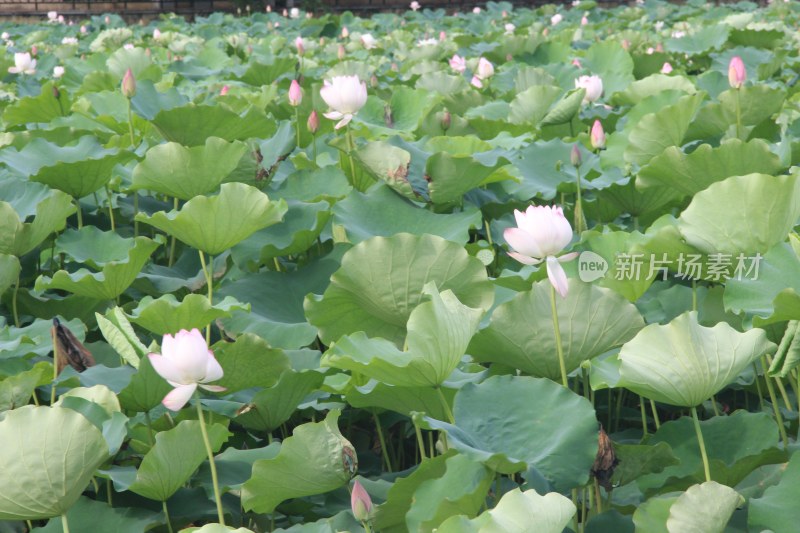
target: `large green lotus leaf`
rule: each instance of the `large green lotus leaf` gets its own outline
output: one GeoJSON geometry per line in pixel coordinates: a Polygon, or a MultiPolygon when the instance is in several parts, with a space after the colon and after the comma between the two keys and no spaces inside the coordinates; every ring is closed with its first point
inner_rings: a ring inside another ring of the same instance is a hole
{"type": "Polygon", "coordinates": [[[392,145],[385,141],[371,141],[354,152],[354,159],[359,162],[369,175],[378,180],[384,180],[390,187],[408,198],[413,199],[418,196],[413,190],[411,184],[407,178],[411,156],[409,152],[403,149],[392,145]]]}
{"type": "Polygon", "coordinates": [[[727,132],[731,127],[737,123],[737,98],[739,99],[741,123],[744,127],[757,125],[779,111],[783,105],[786,97],[784,90],[771,87],[765,84],[757,84],[737,89],[731,89],[718,95],[719,103],[712,103],[703,107],[698,113],[695,121],[692,125],[688,134],[689,139],[705,139],[717,137],[727,132]]]}
{"type": "Polygon", "coordinates": [[[387,186],[380,186],[371,187],[366,193],[353,191],[343,200],[337,203],[333,209],[335,224],[344,226],[349,242],[357,243],[375,236],[389,237],[400,232],[406,232],[418,235],[427,234],[436,235],[455,242],[466,243],[469,239],[469,229],[481,226],[480,210],[472,208],[450,214],[437,214],[411,203],[397,195],[387,186]]]}
{"type": "Polygon", "coordinates": [[[287,272],[263,271],[256,274],[248,274],[233,282],[224,283],[215,293],[219,296],[231,296],[252,306],[250,313],[237,312],[229,319],[222,319],[223,326],[228,334],[250,332],[262,337],[274,347],[289,349],[297,349],[308,345],[313,342],[318,330],[307,322],[303,309],[304,299],[308,293],[322,293],[328,285],[331,276],[339,267],[339,261],[333,257],[327,256],[298,270],[287,272]]]}
{"type": "Polygon", "coordinates": [[[372,408],[377,407],[400,413],[410,417],[415,412],[424,413],[428,416],[441,420],[446,419],[447,413],[442,404],[439,390],[445,397],[450,406],[456,391],[452,389],[442,388],[435,390],[428,386],[418,387],[399,387],[387,385],[373,380],[361,387],[354,387],[346,392],[345,399],[350,405],[357,408],[372,408]]]}
{"type": "Polygon", "coordinates": [[[64,163],[78,163],[86,159],[101,160],[108,156],[116,154],[116,150],[104,148],[96,137],[87,135],[79,138],[74,143],[64,146],[41,137],[32,139],[19,150],[13,147],[7,147],[0,151],[0,160],[17,174],[25,178],[35,175],[44,168],[64,163]]]}
{"type": "MultiPolygon", "coordinates": [[[[281,446],[280,442],[274,442],[262,448],[237,449],[233,447],[229,447],[221,453],[215,456],[215,461],[220,489],[226,492],[230,490],[237,490],[251,477],[253,462],[262,459],[270,459],[277,456],[281,446]]],[[[204,463],[196,476],[197,483],[207,489],[212,489],[212,479],[210,463],[204,463]]]]}
{"type": "Polygon", "coordinates": [[[87,225],[80,229],[69,229],[60,234],[55,241],[54,248],[54,253],[65,254],[76,263],[84,263],[96,269],[101,269],[108,264],[127,260],[131,249],[136,245],[133,238],[124,238],[114,231],[103,231],[97,227],[87,225]]]}
{"type": "Polygon", "coordinates": [[[671,38],[667,40],[665,48],[669,51],[693,55],[705,54],[724,45],[728,38],[730,26],[721,23],[703,27],[692,33],[678,38],[671,38]]]}
{"type": "Polygon", "coordinates": [[[125,261],[111,261],[103,267],[101,272],[95,273],[83,268],[71,273],[65,270],[59,270],[50,278],[44,275],[36,279],[35,290],[60,289],[81,296],[91,297],[99,300],[115,298],[124,292],[133,282],[153,252],[160,244],[146,237],[137,237],[131,240],[135,243],[129,250],[125,261]]]}
{"type": "Polygon", "coordinates": [[[177,332],[182,329],[188,330],[204,327],[219,318],[230,317],[233,311],[240,310],[249,311],[250,305],[242,303],[228,296],[212,306],[207,297],[197,294],[188,294],[180,303],[173,294],[165,294],[156,299],[146,296],[140,300],[138,306],[127,315],[130,321],[158,335],[177,332]]]}
{"type": "Polygon", "coordinates": [[[108,155],[98,158],[88,158],[75,162],[61,162],[41,168],[36,174],[30,177],[31,181],[43,183],[55,189],[60,190],[76,198],[80,198],[92,193],[105,186],[113,176],[113,170],[115,166],[126,162],[134,157],[133,153],[125,151],[117,152],[113,151],[108,155]]]}
{"type": "Polygon", "coordinates": [[[456,156],[443,152],[432,154],[426,161],[426,174],[430,181],[429,188],[431,201],[438,204],[461,203],[464,194],[477,187],[492,181],[491,177],[498,169],[509,162],[503,158],[497,158],[491,163],[487,164],[469,156],[456,156]]]}
{"type": "Polygon", "coordinates": [[[782,243],[767,252],[759,263],[758,276],[742,276],[741,279],[732,278],[727,281],[723,298],[725,309],[738,313],[743,312],[753,316],[753,324],[757,326],[783,321],[800,319],[800,259],[788,243],[782,243]]]}
{"type": "Polygon", "coordinates": [[[8,288],[17,283],[21,271],[21,267],[19,260],[16,256],[0,253],[0,295],[2,295],[8,288]]]}
{"type": "Polygon", "coordinates": [[[121,405],[126,410],[138,412],[148,412],[160,404],[164,398],[173,388],[153,368],[148,357],[142,357],[136,373],[131,378],[129,384],[117,395],[121,405]]]}
{"type": "Polygon", "coordinates": [[[19,181],[14,179],[6,178],[0,182],[0,214],[0,253],[14,255],[20,257],[28,253],[41,243],[48,235],[65,227],[67,217],[75,212],[76,208],[70,196],[60,191],[50,191],[43,185],[19,181]],[[26,222],[32,215],[33,221],[26,222]]]}
{"type": "Polygon", "coordinates": [[[215,383],[226,388],[227,393],[254,387],[270,387],[276,384],[282,374],[290,369],[290,362],[288,356],[280,349],[271,348],[267,342],[253,334],[245,334],[240,336],[233,342],[219,342],[213,346],[213,350],[224,371],[224,377],[215,383]]]}
{"type": "Polygon", "coordinates": [[[463,356],[471,339],[478,327],[483,310],[470,308],[462,304],[450,289],[439,294],[434,282],[429,282],[423,288],[423,294],[430,296],[430,300],[420,304],[411,311],[407,324],[406,349],[401,351],[390,341],[380,338],[369,338],[361,331],[341,338],[333,344],[323,357],[321,364],[348,370],[377,380],[383,383],[403,387],[431,386],[438,387],[449,377],[463,356]]]}
{"type": "Polygon", "coordinates": [[[651,96],[655,95],[664,91],[676,91],[688,94],[692,94],[698,91],[693,84],[687,77],[672,74],[668,75],[657,73],[635,81],[630,84],[624,91],[618,92],[612,96],[611,103],[615,105],[628,106],[632,106],[651,96]]]}
{"type": "Polygon", "coordinates": [[[687,155],[678,147],[669,147],[640,170],[636,180],[636,185],[641,188],[656,187],[667,187],[686,196],[691,196],[712,184],[732,176],[741,176],[754,173],[774,175],[779,173],[783,166],[778,156],[772,152],[767,144],[758,138],[748,142],[743,142],[737,139],[728,139],[716,148],[704,143],[687,155]]]}
{"type": "Polygon", "coordinates": [[[298,372],[287,371],[281,374],[277,383],[255,394],[245,408],[241,409],[235,420],[246,428],[267,432],[271,432],[289,419],[303,399],[321,386],[325,375],[315,371],[298,372]]]}
{"type": "Polygon", "coordinates": [[[624,49],[617,40],[602,40],[593,44],[586,52],[585,57],[581,59],[583,65],[592,73],[600,76],[603,81],[604,94],[608,96],[618,91],[626,89],[633,80],[634,63],[628,51],[624,49]]]}
{"type": "Polygon", "coordinates": [[[140,213],[136,216],[136,220],[149,224],[171,235],[195,248],[212,255],[217,255],[245,239],[258,230],[280,222],[287,209],[286,201],[271,202],[267,195],[256,188],[242,183],[226,183],[221,186],[219,194],[213,197],[198,196],[189,201],[178,211],[165,212],[159,211],[150,216],[140,213]]]}
{"type": "Polygon", "coordinates": [[[595,253],[606,262],[608,269],[598,280],[590,279],[600,275],[600,271],[590,272],[591,265],[602,266],[600,259],[587,254],[580,257],[578,270],[583,265],[582,279],[616,291],[631,302],[635,302],[645,293],[659,273],[656,269],[650,276],[650,262],[648,257],[642,257],[641,276],[625,276],[618,259],[620,254],[633,254],[634,246],[646,242],[646,237],[637,231],[609,231],[602,233],[593,230],[582,233],[582,239],[585,251],[595,253]]]}
{"type": "Polygon", "coordinates": [[[5,411],[15,409],[28,404],[36,388],[41,385],[49,383],[52,378],[52,363],[41,361],[35,364],[33,368],[7,377],[0,382],[0,411],[5,411]]]}
{"type": "Polygon", "coordinates": [[[468,84],[462,76],[452,75],[440,71],[438,72],[430,72],[422,74],[418,79],[416,83],[416,88],[439,93],[440,94],[446,96],[457,94],[468,89],[468,84]]]}
{"type": "MultiPolygon", "coordinates": [[[[67,512],[66,516],[70,531],[91,531],[95,533],[140,533],[151,530],[163,523],[163,518],[159,517],[159,513],[135,507],[111,507],[106,502],[94,500],[82,495],[67,512]]],[[[51,519],[46,526],[34,529],[38,533],[63,533],[62,521],[60,517],[51,519]]]]}
{"type": "Polygon", "coordinates": [[[686,312],[666,325],[650,324],[622,347],[619,355],[621,380],[619,385],[647,398],[672,405],[687,407],[697,406],[735,380],[740,373],[762,355],[775,349],[775,345],[768,341],[764,330],[754,329],[741,334],[723,321],[710,329],[699,325],[696,312],[686,312]]]}
{"type": "Polygon", "coordinates": [[[262,86],[269,85],[276,81],[281,75],[286,74],[292,71],[296,68],[297,62],[294,57],[273,57],[265,58],[265,62],[256,61],[252,61],[246,71],[241,75],[240,79],[245,83],[255,86],[262,86]]]}
{"type": "Polygon", "coordinates": [[[518,487],[503,495],[495,507],[471,520],[466,520],[464,516],[452,517],[447,520],[437,529],[437,533],[528,533],[534,526],[537,533],[561,533],[571,520],[577,510],[571,500],[557,493],[549,493],[543,496],[532,489],[522,492],[518,487]]]}
{"type": "MultiPolygon", "coordinates": [[[[779,437],[777,424],[768,413],[750,413],[739,409],[729,416],[714,417],[700,422],[701,429],[708,455],[712,480],[734,487],[758,466],[784,462],[787,454],[777,449],[779,437]]],[[[691,417],[683,417],[677,420],[665,422],[648,441],[649,446],[658,446],[660,442],[668,444],[679,463],[665,468],[661,471],[642,475],[637,478],[637,484],[642,491],[684,490],[691,485],[704,481],[704,472],[694,425],[691,417]]]]}
{"type": "Polygon", "coordinates": [[[424,286],[432,280],[440,292],[451,290],[457,299],[469,308],[488,310],[494,298],[494,293],[482,263],[469,255],[462,246],[433,235],[419,236],[401,233],[388,238],[377,237],[361,242],[343,255],[340,268],[331,277],[330,284],[322,296],[310,295],[305,299],[304,308],[309,322],[319,330],[320,339],[328,345],[346,335],[361,331],[368,337],[381,337],[401,346],[407,334],[406,326],[412,311],[423,300],[424,286]]]}
{"type": "Polygon", "coordinates": [[[763,253],[786,239],[787,234],[791,231],[800,216],[800,182],[797,175],[787,176],[771,176],[763,174],[751,174],[743,176],[735,176],[713,184],[695,195],[692,201],[679,217],[679,228],[687,243],[706,253],[748,254],[763,253]]]}
{"type": "MultiPolygon", "coordinates": [[[[478,333],[469,347],[469,353],[480,361],[501,363],[536,376],[559,380],[561,376],[551,315],[550,284],[546,279],[534,284],[530,291],[520,292],[510,301],[502,304],[494,310],[489,326],[478,333]]],[[[630,340],[645,324],[636,307],[614,291],[570,278],[567,298],[558,298],[557,309],[565,363],[568,374],[582,363],[630,340]]]]}
{"type": "Polygon", "coordinates": [[[27,96],[22,98],[5,108],[3,115],[3,121],[7,127],[18,126],[33,123],[47,123],[56,118],[66,116],[69,112],[72,104],[69,96],[69,92],[65,90],[60,90],[57,97],[54,91],[55,85],[51,81],[42,85],[41,92],[36,96],[27,96]]]}
{"type": "MultiPolygon", "coordinates": [[[[207,453],[204,445],[199,420],[184,420],[172,429],[156,433],[155,443],[143,458],[132,483],[126,483],[127,479],[114,479],[117,490],[129,490],[147,498],[159,501],[166,501],[184,484],[207,458],[207,453]]],[[[218,451],[230,435],[225,426],[218,424],[210,424],[207,428],[209,440],[212,450],[218,451]]]]}
{"type": "Polygon", "coordinates": [[[661,153],[669,146],[680,146],[692,120],[705,97],[705,93],[697,93],[692,95],[683,96],[673,105],[668,106],[656,112],[643,116],[632,129],[628,137],[629,143],[625,149],[624,154],[624,161],[642,166],[661,153]]]}
{"type": "Polygon", "coordinates": [[[464,455],[456,455],[446,460],[446,470],[440,477],[423,481],[415,491],[411,505],[405,516],[405,522],[409,531],[431,531],[451,516],[458,515],[474,516],[485,503],[486,494],[494,478],[493,472],[485,466],[464,455]]]}
{"type": "Polygon", "coordinates": [[[303,424],[295,428],[292,436],[283,441],[280,452],[276,458],[256,461],[253,465],[253,475],[242,487],[241,501],[244,510],[252,510],[258,513],[270,513],[282,502],[290,498],[320,494],[331,491],[344,485],[349,481],[354,473],[353,466],[355,451],[350,443],[341,434],[337,425],[339,410],[331,410],[323,422],[303,424]]]}
{"type": "Polygon", "coordinates": [[[236,263],[241,265],[250,262],[258,264],[265,264],[277,257],[299,254],[306,251],[317,241],[331,216],[330,205],[324,201],[309,203],[288,200],[288,208],[282,224],[269,227],[258,231],[237,245],[232,250],[232,255],[236,263]]]}
{"type": "Polygon", "coordinates": [[[669,495],[653,497],[647,500],[637,507],[632,518],[636,531],[651,533],[669,533],[666,527],[666,523],[669,517],[669,513],[671,506],[677,501],[678,496],[671,493],[669,495]]]}
{"type": "Polygon", "coordinates": [[[237,167],[242,157],[249,148],[242,142],[229,142],[217,137],[209,137],[202,146],[185,147],[178,143],[172,142],[158,145],[148,150],[143,161],[139,162],[133,171],[132,189],[136,190],[145,189],[161,193],[183,200],[189,200],[198,195],[212,193],[237,167]]]}
{"type": "Polygon", "coordinates": [[[76,502],[97,469],[109,457],[109,448],[101,432],[81,414],[67,408],[25,406],[6,413],[0,424],[0,441],[7,443],[0,451],[0,520],[32,520],[49,518],[63,514],[76,502]]]}
{"type": "Polygon", "coordinates": [[[800,491],[800,454],[793,453],[787,465],[783,465],[781,477],[778,484],[766,489],[761,497],[750,499],[748,505],[748,525],[752,531],[758,531],[771,530],[777,533],[788,533],[794,531],[800,521],[800,508],[796,504],[797,495],[800,491]]]}
{"type": "Polygon", "coordinates": [[[338,166],[327,166],[325,167],[302,170],[289,176],[274,189],[268,191],[271,197],[302,202],[313,203],[324,200],[332,204],[346,196],[353,189],[349,184],[345,175],[338,166]]]}
{"type": "Polygon", "coordinates": [[[479,384],[466,384],[456,395],[453,409],[455,425],[425,418],[430,428],[448,432],[448,445],[462,453],[482,462],[497,472],[508,474],[524,471],[533,466],[558,492],[585,484],[597,452],[597,422],[594,410],[588,400],[549,379],[518,376],[494,376],[479,384]],[[490,416],[486,414],[487,406],[496,406],[490,416]],[[564,461],[565,456],[571,459],[564,461]]]}
{"type": "Polygon", "coordinates": [[[516,95],[510,105],[508,120],[513,124],[520,124],[537,125],[544,119],[548,112],[562,94],[563,90],[559,87],[543,85],[535,85],[516,95]]]}
{"type": "Polygon", "coordinates": [[[432,97],[431,91],[411,88],[403,85],[397,85],[393,87],[390,101],[386,103],[378,98],[370,97],[365,105],[358,113],[356,121],[368,124],[371,132],[378,134],[384,133],[389,134],[400,132],[411,132],[417,129],[422,119],[429,111],[437,99],[432,97]]]}
{"type": "Polygon", "coordinates": [[[189,104],[185,106],[162,110],[153,118],[153,123],[168,141],[176,142],[186,146],[193,146],[204,145],[209,137],[218,137],[227,141],[244,140],[251,138],[265,139],[271,136],[277,129],[274,120],[268,118],[263,112],[251,108],[239,114],[221,105],[201,105],[189,104]]]}
{"type": "Polygon", "coordinates": [[[646,474],[658,473],[669,467],[680,463],[679,459],[674,455],[671,446],[667,443],[662,441],[654,445],[620,444],[614,443],[614,450],[619,463],[614,469],[611,481],[614,487],[624,485],[646,474]]]}
{"type": "Polygon", "coordinates": [[[711,481],[691,487],[672,504],[666,524],[669,533],[722,533],[736,508],[745,501],[733,488],[711,481]]]}

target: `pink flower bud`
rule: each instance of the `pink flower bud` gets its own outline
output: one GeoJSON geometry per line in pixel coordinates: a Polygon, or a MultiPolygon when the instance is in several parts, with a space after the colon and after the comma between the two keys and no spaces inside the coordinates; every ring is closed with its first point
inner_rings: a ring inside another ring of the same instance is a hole
{"type": "Polygon", "coordinates": [[[356,479],[351,495],[351,507],[354,517],[361,522],[369,521],[372,509],[372,502],[369,495],[360,483],[356,479]]]}
{"type": "Polygon", "coordinates": [[[447,131],[451,126],[452,122],[452,118],[451,114],[449,110],[445,109],[442,115],[441,122],[441,128],[445,131],[447,131]]]}
{"type": "Polygon", "coordinates": [[[297,106],[301,104],[302,98],[302,94],[301,87],[296,79],[292,81],[288,93],[288,98],[291,106],[297,106]]]}
{"type": "Polygon", "coordinates": [[[121,89],[122,93],[126,98],[130,99],[134,97],[136,93],[136,81],[132,71],[129,67],[123,77],[121,84],[121,89]]]}
{"type": "Polygon", "coordinates": [[[345,58],[346,52],[344,45],[340,44],[339,44],[337,52],[337,56],[339,60],[341,60],[345,58]]]}
{"type": "Polygon", "coordinates": [[[579,167],[582,163],[582,156],[578,144],[574,144],[571,150],[570,156],[570,160],[571,164],[575,167],[579,167]]]}
{"type": "Polygon", "coordinates": [[[299,56],[303,56],[305,51],[304,42],[302,37],[298,36],[295,40],[295,45],[299,56]]]}
{"type": "Polygon", "coordinates": [[[481,81],[478,77],[479,76],[473,76],[471,80],[471,85],[479,89],[483,88],[483,84],[481,81]]]}
{"type": "Polygon", "coordinates": [[[729,82],[731,87],[737,89],[742,87],[747,78],[745,66],[741,57],[739,56],[735,56],[730,60],[728,74],[729,82]]]}
{"type": "Polygon", "coordinates": [[[229,90],[229,86],[228,85],[224,85],[221,89],[219,93],[220,96],[224,96],[228,94],[229,90]]]}
{"type": "Polygon", "coordinates": [[[439,41],[443,41],[442,42],[446,40],[446,32],[444,31],[440,31],[439,36],[439,41]]]}
{"type": "Polygon", "coordinates": [[[662,67],[660,72],[664,74],[668,74],[672,72],[673,68],[669,62],[665,62],[662,67]]]}
{"type": "Polygon", "coordinates": [[[591,129],[590,138],[592,147],[595,149],[601,149],[605,147],[606,142],[606,138],[601,122],[596,119],[591,129]]]}
{"type": "Polygon", "coordinates": [[[319,118],[316,110],[312,110],[312,111],[308,118],[307,123],[308,130],[313,134],[315,134],[319,127],[319,118]]]}
{"type": "Polygon", "coordinates": [[[341,33],[341,37],[346,40],[349,36],[349,31],[347,27],[345,26],[346,27],[342,27],[341,33]]]}
{"type": "Polygon", "coordinates": [[[31,48],[31,56],[37,56],[38,52],[38,49],[36,45],[33,45],[31,48]]]}

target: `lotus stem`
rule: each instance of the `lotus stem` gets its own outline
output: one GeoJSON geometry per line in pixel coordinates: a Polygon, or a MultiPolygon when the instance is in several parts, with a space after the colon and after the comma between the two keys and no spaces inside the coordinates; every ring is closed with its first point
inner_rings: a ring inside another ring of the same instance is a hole
{"type": "Polygon", "coordinates": [[[20,328],[20,323],[17,304],[17,299],[18,291],[20,283],[20,275],[18,274],[16,282],[14,286],[14,290],[12,296],[12,312],[15,325],[16,328],[20,328]]]}
{"type": "MultiPolygon", "coordinates": [[[[174,263],[174,259],[176,244],[176,238],[173,234],[171,238],[168,261],[168,266],[172,267],[174,263]]],[[[179,202],[176,196],[173,200],[173,210],[177,211],[179,206],[179,202]]]]}
{"type": "Polygon", "coordinates": [[[420,453],[420,459],[422,463],[427,459],[425,451],[425,445],[421,431],[419,426],[412,416],[412,422],[414,426],[415,432],[420,453]]]}
{"type": "Polygon", "coordinates": [[[138,191],[133,191],[133,197],[134,219],[134,238],[139,236],[139,222],[135,218],[139,211],[139,204],[138,191]]]}
{"type": "Polygon", "coordinates": [[[108,210],[110,222],[111,231],[115,231],[115,221],[113,211],[112,197],[112,193],[109,186],[106,184],[105,190],[107,194],[108,202],[108,210]]]}
{"type": "Polygon", "coordinates": [[[298,149],[302,148],[301,147],[300,132],[299,107],[300,106],[294,106],[295,114],[296,136],[296,144],[298,149]]]}
{"type": "Polygon", "coordinates": [[[588,229],[585,219],[582,207],[582,198],[581,181],[580,166],[575,166],[576,174],[576,201],[574,211],[574,222],[575,230],[578,235],[581,235],[584,230],[588,229]]]}
{"type": "MultiPolygon", "coordinates": [[[[784,447],[784,449],[788,449],[788,438],[784,424],[784,421],[782,417],[772,382],[772,381],[766,373],[766,369],[767,369],[765,357],[761,356],[761,363],[762,367],[765,371],[765,380],[770,400],[784,447]]],[[[758,374],[756,374],[756,378],[758,378],[758,374]]]]}
{"type": "Polygon", "coordinates": [[[711,405],[715,416],[720,416],[720,413],[718,409],[716,400],[715,399],[714,395],[713,394],[710,398],[711,405]]]}
{"type": "Polygon", "coordinates": [[[375,412],[373,412],[373,418],[375,423],[378,436],[381,447],[382,456],[387,468],[388,472],[392,472],[392,467],[390,458],[388,454],[386,443],[379,418],[375,412]]]}
{"type": "MultiPolygon", "coordinates": [[[[202,269],[207,285],[207,297],[209,301],[209,305],[213,306],[213,272],[210,272],[205,260],[204,253],[200,250],[198,250],[202,269]]],[[[211,324],[209,323],[206,328],[206,342],[210,345],[211,328],[211,324]]],[[[213,269],[213,256],[209,255],[209,263],[211,266],[212,271],[213,269]]]]}
{"type": "Polygon", "coordinates": [[[645,399],[641,395],[639,396],[640,402],[640,408],[642,425],[643,431],[643,435],[646,437],[649,433],[648,434],[647,420],[645,406],[645,399]]]}
{"type": "Polygon", "coordinates": [[[150,417],[149,412],[144,412],[146,424],[148,431],[148,441],[151,447],[155,444],[151,418],[150,417]]]}
{"type": "Polygon", "coordinates": [[[650,399],[649,401],[650,403],[651,409],[654,419],[656,430],[660,429],[660,422],[654,400],[650,399]]]}
{"type": "Polygon", "coordinates": [[[593,485],[594,483],[594,488],[596,503],[596,514],[602,514],[602,500],[601,496],[599,483],[597,479],[598,478],[594,478],[593,485]]]}
{"type": "Polygon", "coordinates": [[[550,296],[552,317],[556,344],[557,353],[560,369],[562,381],[562,385],[566,388],[568,388],[568,382],[565,362],[561,340],[560,330],[556,305],[556,289],[551,284],[550,291],[550,296]]]}
{"type": "Polygon", "coordinates": [[[455,424],[455,421],[453,413],[445,396],[441,388],[442,387],[435,387],[442,406],[448,419],[451,424],[455,424]]]}
{"type": "Polygon", "coordinates": [[[168,530],[169,533],[173,533],[173,529],[172,527],[169,513],[166,500],[162,500],[162,507],[165,517],[165,519],[168,530]]]}
{"type": "Polygon", "coordinates": [[[696,434],[698,441],[701,454],[706,482],[712,481],[711,480],[709,463],[707,455],[704,441],[697,413],[696,407],[692,406],[691,409],[691,413],[693,420],[696,434]]]}
{"type": "Polygon", "coordinates": [[[219,524],[225,526],[224,513],[222,505],[216,467],[212,448],[209,440],[200,399],[199,394],[195,392],[196,405],[199,423],[203,440],[209,460],[215,499],[218,516],[219,524]]]}
{"type": "MultiPolygon", "coordinates": [[[[773,376],[787,411],[792,412],[793,408],[788,396],[786,389],[779,375],[773,376]]],[[[768,367],[765,368],[771,368],[772,364],[772,357],[769,355],[765,355],[768,367]]],[[[769,378],[768,373],[766,375],[768,380],[769,378]]]]}
{"type": "Polygon", "coordinates": [[[82,229],[83,225],[83,219],[80,204],[77,198],[75,198],[76,212],[77,219],[78,229],[82,229]]]}
{"type": "Polygon", "coordinates": [[[742,121],[741,116],[740,93],[740,89],[736,87],[735,91],[736,109],[736,138],[742,140],[742,121]]]}
{"type": "Polygon", "coordinates": [[[354,142],[353,142],[351,129],[349,124],[345,127],[347,128],[346,135],[348,152],[348,156],[351,172],[351,183],[357,190],[361,190],[360,186],[356,186],[356,174],[354,162],[352,155],[354,148],[354,142]]]}
{"type": "Polygon", "coordinates": [[[68,522],[66,515],[67,514],[62,514],[61,517],[62,527],[63,533],[70,533],[68,522]]]}

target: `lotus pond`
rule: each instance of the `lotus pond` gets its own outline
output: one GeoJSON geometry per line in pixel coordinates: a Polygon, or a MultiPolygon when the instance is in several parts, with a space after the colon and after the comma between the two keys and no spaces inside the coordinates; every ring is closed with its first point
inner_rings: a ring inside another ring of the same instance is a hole
{"type": "Polygon", "coordinates": [[[2,23],[0,189],[0,532],[171,532],[175,531],[648,533],[797,531],[799,508],[800,240],[795,230],[800,214],[800,114],[797,3],[673,4],[648,0],[605,10],[588,1],[528,10],[497,2],[460,15],[419,7],[371,16],[260,12],[241,17],[217,14],[191,22],[169,16],[132,26],[113,14],[71,23],[54,17],[25,24],[2,23]]]}

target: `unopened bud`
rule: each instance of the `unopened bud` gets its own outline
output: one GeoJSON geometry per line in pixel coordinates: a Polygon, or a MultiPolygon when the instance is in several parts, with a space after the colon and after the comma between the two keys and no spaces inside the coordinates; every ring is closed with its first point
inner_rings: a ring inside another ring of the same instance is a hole
{"type": "Polygon", "coordinates": [[[595,149],[601,149],[605,147],[606,141],[606,137],[601,122],[596,119],[591,129],[590,138],[592,147],[595,149]]]}
{"type": "Polygon", "coordinates": [[[121,88],[122,93],[126,98],[130,99],[134,97],[136,93],[136,81],[132,71],[129,67],[122,79],[121,88]]]}
{"type": "Polygon", "coordinates": [[[372,88],[374,88],[378,87],[378,79],[374,73],[370,78],[370,84],[372,88]]]}
{"type": "Polygon", "coordinates": [[[730,60],[728,73],[729,83],[731,87],[737,89],[743,86],[747,76],[745,66],[741,57],[739,56],[735,56],[730,60]]]}
{"type": "Polygon", "coordinates": [[[312,110],[307,121],[307,126],[310,132],[314,134],[318,131],[319,125],[319,119],[316,110],[312,110]]]}
{"type": "Polygon", "coordinates": [[[341,43],[338,47],[337,54],[338,59],[341,60],[345,58],[346,52],[345,48],[341,43]]]}
{"type": "Polygon", "coordinates": [[[446,132],[451,126],[452,122],[452,118],[451,113],[446,108],[442,114],[441,123],[441,128],[446,132]]]}
{"type": "Polygon", "coordinates": [[[581,153],[577,144],[574,144],[571,151],[570,156],[570,161],[573,166],[577,168],[581,165],[582,161],[582,157],[581,153]]]}
{"type": "Polygon", "coordinates": [[[301,104],[302,98],[302,94],[301,87],[296,79],[292,80],[288,93],[288,98],[290,105],[295,107],[301,104]]]}
{"type": "Polygon", "coordinates": [[[221,89],[219,93],[220,96],[224,96],[228,94],[229,90],[229,86],[228,85],[224,85],[221,89]]]}
{"type": "Polygon", "coordinates": [[[369,495],[360,483],[356,480],[354,484],[351,496],[351,507],[354,517],[361,522],[364,522],[370,519],[372,508],[372,502],[369,495]]]}

